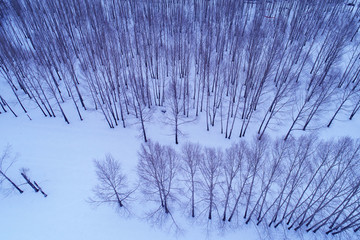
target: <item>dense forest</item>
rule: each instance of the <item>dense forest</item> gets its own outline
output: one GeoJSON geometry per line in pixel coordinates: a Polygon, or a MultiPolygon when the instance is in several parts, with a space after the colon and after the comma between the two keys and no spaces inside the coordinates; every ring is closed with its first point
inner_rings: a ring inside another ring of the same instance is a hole
{"type": "Polygon", "coordinates": [[[68,0],[56,1],[34,0],[0,0],[0,82],[7,83],[13,94],[9,95],[3,86],[0,90],[0,113],[9,112],[17,116],[20,111],[40,111],[46,117],[62,116],[68,124],[71,120],[63,107],[65,102],[71,103],[79,118],[83,120],[83,112],[88,109],[95,109],[102,113],[110,128],[120,125],[126,127],[129,121],[136,121],[141,128],[143,138],[147,142],[146,125],[157,106],[165,112],[174,129],[176,144],[181,125],[203,113],[207,130],[214,126],[227,138],[237,135],[243,137],[251,123],[256,129],[260,139],[269,127],[281,126],[287,128],[286,140],[294,130],[306,130],[331,125],[339,115],[352,119],[360,108],[359,82],[360,68],[359,28],[360,10],[359,4],[333,0],[321,1],[264,1],[210,0],[132,1],[68,0]]]}

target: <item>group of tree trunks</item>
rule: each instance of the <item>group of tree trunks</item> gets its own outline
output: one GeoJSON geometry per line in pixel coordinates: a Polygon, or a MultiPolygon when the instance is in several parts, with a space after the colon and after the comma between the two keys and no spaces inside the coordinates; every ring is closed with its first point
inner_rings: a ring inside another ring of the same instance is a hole
{"type": "MultiPolygon", "coordinates": [[[[177,151],[172,147],[150,141],[141,146],[137,168],[139,189],[148,203],[141,208],[146,209],[148,216],[154,217],[158,220],[169,215],[175,224],[178,211],[182,216],[218,221],[226,225],[236,226],[251,222],[258,225],[276,228],[280,225],[289,229],[310,231],[336,235],[342,232],[352,230],[356,232],[360,229],[360,141],[347,138],[323,142],[312,135],[295,139],[290,136],[287,142],[282,139],[271,140],[265,135],[261,140],[255,139],[250,144],[242,140],[226,149],[217,149],[187,142],[177,151]]],[[[115,160],[109,159],[101,163],[96,162],[97,171],[101,183],[94,192],[102,202],[116,202],[120,207],[131,205],[126,199],[133,192],[120,168],[114,171],[115,160]]]]}
{"type": "Polygon", "coordinates": [[[0,156],[0,191],[6,189],[6,187],[1,186],[3,182],[7,182],[6,183],[11,186],[10,190],[14,189],[17,190],[21,195],[24,191],[20,188],[22,188],[21,185],[27,184],[36,192],[40,192],[45,197],[47,197],[47,195],[39,185],[36,181],[31,181],[28,173],[29,169],[24,168],[20,169],[20,173],[23,178],[25,179],[26,183],[20,185],[16,183],[11,178],[7,172],[7,170],[9,170],[13,164],[15,160],[12,155],[11,152],[11,146],[7,145],[4,149],[0,156]]]}
{"type": "Polygon", "coordinates": [[[186,0],[158,1],[108,1],[68,0],[56,1],[34,0],[0,0],[0,84],[8,84],[13,97],[0,86],[0,113],[11,111],[17,117],[13,104],[26,113],[35,104],[42,114],[49,117],[62,116],[68,124],[71,120],[64,108],[64,102],[71,102],[78,116],[82,120],[85,109],[96,109],[102,112],[107,123],[112,128],[118,125],[126,127],[129,121],[137,120],[144,138],[147,142],[146,125],[156,105],[168,109],[167,115],[174,127],[175,142],[178,142],[179,127],[190,116],[194,117],[203,112],[206,118],[206,130],[216,124],[225,137],[229,138],[236,132],[240,137],[244,136],[250,123],[257,124],[259,139],[270,126],[280,124],[289,127],[285,139],[295,130],[319,127],[319,122],[324,126],[330,126],[339,114],[347,114],[351,120],[360,108],[359,82],[360,70],[359,26],[360,8],[358,4],[349,4],[345,1],[308,1],[292,0],[288,1],[186,0]]]}

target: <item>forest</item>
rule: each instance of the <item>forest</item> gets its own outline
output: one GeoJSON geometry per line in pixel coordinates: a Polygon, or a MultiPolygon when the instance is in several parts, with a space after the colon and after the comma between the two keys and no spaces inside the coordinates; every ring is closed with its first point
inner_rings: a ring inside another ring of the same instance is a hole
{"type": "MultiPolygon", "coordinates": [[[[147,145],[143,145],[139,152],[138,175],[142,192],[147,199],[157,203],[159,207],[149,211],[152,217],[161,218],[161,214],[171,215],[177,201],[185,202],[185,214],[194,218],[198,216],[205,217],[210,221],[215,217],[222,222],[221,226],[228,224],[237,227],[243,223],[247,224],[251,221],[257,225],[265,226],[277,228],[281,224],[289,229],[311,231],[315,233],[320,229],[327,234],[335,235],[350,229],[357,233],[360,229],[359,210],[359,172],[360,142],[345,138],[334,141],[320,141],[312,135],[295,139],[270,141],[268,137],[248,143],[244,140],[232,145],[224,150],[219,148],[203,147],[199,144],[185,143],[178,154],[171,146],[163,146],[158,143],[151,142],[147,145]]],[[[107,178],[106,182],[116,182],[119,188],[106,189],[111,192],[125,189],[123,178],[115,178],[123,173],[119,168],[117,174],[112,174],[113,178],[107,178]]],[[[128,197],[129,193],[121,195],[114,194],[112,198],[101,198],[104,189],[98,187],[96,193],[104,202],[112,200],[122,206],[121,200],[128,197]]],[[[98,175],[105,179],[104,174],[109,176],[112,168],[101,168],[97,165],[98,175]]],[[[103,166],[115,166],[116,161],[108,157],[103,162],[103,166]]]]}
{"type": "MultiPolygon", "coordinates": [[[[266,136],[260,140],[255,139],[250,144],[243,140],[224,150],[219,148],[203,147],[199,144],[185,143],[178,153],[173,147],[151,142],[141,147],[137,169],[139,178],[139,186],[144,198],[154,204],[147,208],[146,214],[151,221],[162,225],[168,214],[175,228],[179,228],[174,213],[180,210],[176,206],[180,203],[184,216],[206,218],[210,221],[214,218],[220,221],[222,229],[228,224],[233,227],[252,222],[257,225],[277,228],[280,225],[296,231],[300,229],[316,232],[320,230],[328,234],[336,235],[350,229],[357,233],[360,229],[359,172],[360,142],[345,138],[335,141],[320,141],[312,135],[295,139],[270,141],[266,136]]],[[[134,201],[128,200],[135,191],[128,182],[126,174],[121,170],[121,164],[110,155],[106,155],[105,160],[95,161],[99,183],[94,189],[95,197],[92,202],[112,204],[121,209],[133,205],[134,201]]]]}
{"type": "MultiPolygon", "coordinates": [[[[316,134],[297,137],[295,132],[314,132],[321,128],[329,128],[339,120],[350,121],[356,117],[360,107],[360,5],[357,1],[333,0],[312,1],[292,0],[135,0],[108,1],[100,0],[0,0],[0,119],[2,114],[25,115],[30,119],[34,111],[48,118],[61,117],[69,125],[72,121],[83,120],[86,111],[98,112],[109,127],[131,128],[136,124],[144,142],[138,152],[137,176],[139,188],[133,188],[127,182],[119,162],[109,155],[103,160],[95,160],[95,166],[99,184],[94,189],[94,196],[90,201],[115,204],[122,212],[128,205],[128,200],[141,190],[145,198],[155,204],[155,210],[149,214],[159,219],[169,215],[176,226],[172,204],[182,202],[192,218],[205,215],[209,221],[216,216],[222,224],[242,223],[287,228],[336,235],[350,230],[356,232],[360,231],[359,176],[359,141],[348,138],[333,140],[317,139],[316,134]],[[152,141],[146,128],[154,119],[156,112],[163,115],[173,132],[174,144],[179,144],[185,125],[202,118],[200,129],[219,131],[224,138],[241,138],[227,149],[213,148],[187,142],[178,149],[152,141]],[[270,130],[284,130],[284,135],[276,140],[269,136],[270,130]],[[243,140],[245,136],[256,136],[250,141],[243,140]]],[[[4,156],[0,163],[0,174],[10,180],[1,167],[4,156]]]]}
{"type": "Polygon", "coordinates": [[[70,120],[63,106],[65,102],[72,102],[72,108],[82,121],[82,112],[88,109],[97,110],[102,113],[109,127],[113,128],[118,125],[126,128],[129,121],[136,121],[141,130],[145,142],[147,141],[146,126],[156,108],[162,109],[173,126],[176,144],[182,125],[200,114],[206,118],[205,129],[216,126],[226,139],[235,135],[243,137],[251,123],[257,130],[258,138],[262,137],[268,128],[287,128],[286,140],[294,130],[316,129],[323,126],[330,127],[340,114],[351,120],[360,109],[359,81],[360,69],[359,26],[360,5],[341,1],[231,1],[227,0],[205,1],[176,0],[172,1],[94,1],[66,0],[62,1],[24,0],[4,1],[0,1],[0,70],[3,83],[10,87],[12,95],[5,95],[5,90],[0,89],[0,111],[19,115],[7,98],[16,99],[15,103],[25,114],[35,107],[46,117],[63,117],[68,124],[70,120]]]}

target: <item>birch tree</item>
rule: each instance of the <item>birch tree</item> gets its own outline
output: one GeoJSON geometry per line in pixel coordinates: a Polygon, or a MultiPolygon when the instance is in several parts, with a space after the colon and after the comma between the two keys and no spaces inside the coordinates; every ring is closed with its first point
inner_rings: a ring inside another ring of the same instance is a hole
{"type": "Polygon", "coordinates": [[[106,155],[105,160],[94,160],[94,164],[96,169],[96,172],[98,183],[93,189],[94,194],[94,198],[89,201],[99,204],[106,203],[115,205],[120,208],[123,208],[126,204],[134,190],[131,190],[126,176],[123,172],[120,163],[116,160],[110,155],[106,155]]]}

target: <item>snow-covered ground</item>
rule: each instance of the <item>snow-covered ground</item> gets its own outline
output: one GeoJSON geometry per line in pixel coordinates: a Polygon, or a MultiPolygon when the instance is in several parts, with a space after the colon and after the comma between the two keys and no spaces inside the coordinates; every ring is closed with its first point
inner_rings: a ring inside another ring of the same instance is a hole
{"type": "MultiPolygon", "coordinates": [[[[254,224],[244,225],[240,229],[220,231],[216,221],[210,224],[203,220],[182,219],[180,223],[184,231],[177,232],[153,226],[144,218],[141,200],[132,202],[132,214],[125,216],[110,206],[104,205],[97,207],[89,203],[88,199],[92,196],[92,189],[96,182],[96,177],[93,160],[104,158],[105,154],[110,153],[116,159],[120,161],[125,172],[129,177],[131,182],[136,182],[137,151],[143,141],[135,124],[126,128],[117,127],[111,130],[105,123],[100,113],[87,111],[83,122],[73,117],[69,126],[60,118],[45,118],[35,113],[31,115],[32,121],[23,113],[17,118],[10,114],[1,114],[0,119],[0,146],[1,150],[8,144],[12,146],[12,153],[16,160],[7,173],[17,183],[25,183],[18,170],[23,167],[30,169],[28,176],[37,182],[49,196],[45,199],[40,193],[36,193],[27,185],[20,185],[24,192],[21,196],[17,191],[5,191],[6,184],[2,183],[2,194],[0,198],[0,240],[32,240],[81,239],[94,240],[101,239],[105,240],[120,239],[216,239],[220,237],[226,239],[268,239],[268,234],[276,234],[270,236],[274,239],[283,239],[282,230],[277,229],[271,233],[266,233],[267,229],[255,229],[254,224]]],[[[207,132],[200,120],[183,127],[184,136],[180,137],[180,143],[187,141],[198,142],[206,146],[229,146],[231,142],[239,139],[235,137],[231,140],[226,139],[214,128],[207,132]]],[[[320,129],[320,136],[326,138],[332,138],[340,136],[360,137],[360,121],[356,118],[352,121],[338,121],[329,129],[320,129]]],[[[170,126],[162,124],[162,112],[154,113],[153,123],[147,125],[148,133],[151,139],[161,143],[175,145],[170,126]]],[[[306,240],[310,235],[323,239],[323,234],[304,234],[306,240]]],[[[246,138],[251,139],[252,135],[246,138]]]]}
{"type": "MultiPolygon", "coordinates": [[[[118,127],[110,129],[101,113],[92,110],[82,111],[84,121],[80,121],[70,100],[63,104],[70,121],[69,126],[61,117],[61,112],[56,112],[57,118],[44,118],[33,102],[19,92],[21,100],[30,103],[25,105],[29,111],[29,115],[23,113],[7,84],[0,78],[0,92],[20,117],[15,117],[10,113],[0,114],[0,154],[7,145],[11,146],[12,156],[3,163],[2,170],[7,170],[8,176],[24,190],[23,195],[16,191],[5,181],[0,185],[0,240],[73,240],[83,239],[90,240],[141,239],[250,239],[337,239],[337,237],[327,236],[322,233],[317,234],[291,231],[278,228],[256,228],[255,224],[246,225],[241,218],[242,224],[235,229],[222,228],[218,217],[209,222],[204,215],[192,220],[182,206],[176,206],[176,217],[181,230],[175,231],[167,222],[162,227],[153,225],[143,216],[149,205],[145,203],[139,191],[134,195],[136,199],[128,204],[132,212],[127,214],[120,210],[108,205],[95,206],[88,201],[93,195],[92,189],[97,182],[93,159],[103,159],[106,154],[110,154],[121,163],[124,171],[134,186],[137,182],[137,173],[138,151],[143,141],[138,123],[132,123],[129,116],[126,128],[118,127]],[[21,168],[29,169],[28,176],[39,184],[48,195],[45,199],[40,193],[36,193],[25,182],[20,173],[21,168]]],[[[179,126],[184,135],[180,135],[180,145],[175,145],[172,126],[165,123],[165,115],[159,107],[155,111],[150,123],[146,122],[147,135],[151,140],[174,146],[178,150],[185,141],[197,142],[204,146],[225,148],[230,146],[232,142],[238,141],[239,126],[235,126],[231,141],[220,133],[219,121],[206,132],[205,113],[202,113],[196,121],[179,126]]],[[[341,111],[330,128],[322,128],[318,130],[319,138],[332,139],[344,136],[360,138],[360,116],[356,115],[352,121],[347,120],[349,116],[341,116],[341,111]]],[[[289,126],[278,126],[275,118],[266,131],[272,138],[283,137],[289,126]]],[[[252,141],[261,120],[260,115],[252,118],[245,140],[252,141]]],[[[292,135],[308,134],[310,131],[293,131],[292,135]]],[[[355,239],[354,235],[340,235],[346,239],[355,239]]],[[[329,120],[335,109],[331,109],[325,121],[329,120]]],[[[84,97],[90,93],[84,89],[84,97]]],[[[286,112],[286,117],[291,118],[290,113],[286,112]]],[[[267,111],[266,107],[257,111],[267,111]]],[[[316,121],[323,117],[318,115],[316,121]]]]}

